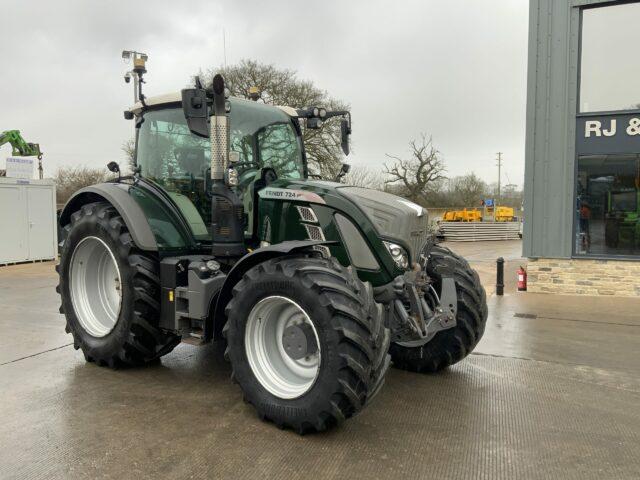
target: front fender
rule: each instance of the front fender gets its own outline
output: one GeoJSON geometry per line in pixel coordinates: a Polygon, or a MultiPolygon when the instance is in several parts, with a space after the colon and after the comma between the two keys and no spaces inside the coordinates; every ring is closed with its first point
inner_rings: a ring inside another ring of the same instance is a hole
{"type": "Polygon", "coordinates": [[[146,216],[142,209],[127,191],[128,185],[116,183],[102,183],[83,188],[75,193],[68,201],[62,210],[58,223],[63,227],[69,223],[71,215],[87,203],[106,201],[114,207],[122,217],[137,247],[146,251],[158,251],[158,246],[155,237],[151,229],[146,216]]]}
{"type": "Polygon", "coordinates": [[[332,241],[323,241],[297,240],[295,241],[287,241],[258,249],[242,257],[233,267],[229,272],[225,281],[217,297],[213,319],[212,331],[214,340],[220,338],[222,329],[226,320],[226,316],[224,311],[231,298],[233,288],[247,271],[256,265],[270,259],[290,254],[309,249],[314,246],[321,245],[331,245],[337,243],[332,241]]]}

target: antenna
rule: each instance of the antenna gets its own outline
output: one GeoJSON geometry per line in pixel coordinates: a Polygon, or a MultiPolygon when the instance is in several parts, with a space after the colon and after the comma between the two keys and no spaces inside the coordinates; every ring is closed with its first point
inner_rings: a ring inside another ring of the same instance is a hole
{"type": "Polygon", "coordinates": [[[500,201],[501,191],[501,178],[502,158],[502,152],[498,152],[497,154],[498,158],[497,157],[498,175],[498,186],[497,197],[498,202],[500,201]]]}
{"type": "Polygon", "coordinates": [[[226,33],[224,28],[222,29],[223,39],[223,47],[224,63],[224,67],[226,71],[227,65],[226,46],[226,33]]]}

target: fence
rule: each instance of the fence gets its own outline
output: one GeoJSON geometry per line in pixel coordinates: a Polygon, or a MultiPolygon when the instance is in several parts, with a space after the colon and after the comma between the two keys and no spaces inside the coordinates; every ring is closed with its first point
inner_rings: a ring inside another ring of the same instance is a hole
{"type": "Polygon", "coordinates": [[[501,240],[515,240],[520,238],[520,222],[439,222],[438,233],[448,241],[478,241],[501,240]]]}

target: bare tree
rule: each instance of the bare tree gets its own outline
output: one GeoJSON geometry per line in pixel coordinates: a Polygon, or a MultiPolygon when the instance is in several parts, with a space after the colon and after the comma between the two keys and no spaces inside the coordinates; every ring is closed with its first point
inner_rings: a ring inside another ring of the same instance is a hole
{"type": "Polygon", "coordinates": [[[455,177],[451,180],[449,188],[450,192],[450,205],[464,207],[479,207],[488,190],[487,184],[474,173],[472,173],[462,176],[455,177]]]}
{"type": "Polygon", "coordinates": [[[384,190],[385,183],[384,178],[381,172],[375,171],[363,166],[352,166],[351,171],[344,177],[344,183],[350,185],[369,188],[379,190],[384,190]]]}
{"type": "Polygon", "coordinates": [[[130,138],[122,144],[121,149],[125,155],[125,158],[130,171],[133,172],[135,167],[135,138],[130,138]]]}
{"type": "MultiPolygon", "coordinates": [[[[348,110],[348,105],[331,97],[327,92],[316,86],[310,81],[297,78],[295,70],[282,69],[270,64],[264,64],[254,60],[244,59],[236,65],[208,70],[199,74],[205,84],[209,86],[215,73],[222,73],[232,96],[249,99],[249,87],[257,87],[260,96],[259,101],[274,105],[283,105],[299,108],[313,106],[320,106],[330,110],[348,110]]],[[[303,138],[311,172],[328,179],[334,179],[341,167],[343,155],[340,145],[340,123],[338,119],[329,119],[320,130],[303,128],[303,138]]]]}
{"type": "Polygon", "coordinates": [[[433,145],[431,137],[427,138],[423,133],[420,139],[410,141],[411,157],[407,160],[393,155],[385,154],[395,162],[391,165],[384,164],[385,172],[390,178],[384,183],[407,198],[417,203],[425,204],[430,188],[446,177],[444,173],[446,169],[444,162],[440,157],[440,153],[433,145]]]}
{"type": "Polygon", "coordinates": [[[83,166],[77,167],[62,167],[58,168],[55,174],[56,194],[56,202],[59,204],[65,203],[76,191],[84,187],[98,183],[103,182],[111,176],[108,171],[101,169],[95,169],[83,166]]]}

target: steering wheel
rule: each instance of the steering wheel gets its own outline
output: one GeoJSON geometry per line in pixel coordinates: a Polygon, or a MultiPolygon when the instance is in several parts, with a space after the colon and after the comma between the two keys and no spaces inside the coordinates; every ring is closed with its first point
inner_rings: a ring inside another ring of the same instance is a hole
{"type": "Polygon", "coordinates": [[[255,168],[259,168],[259,166],[257,162],[253,161],[241,161],[243,162],[239,162],[232,164],[235,169],[239,170],[245,168],[243,169],[255,168]]]}

